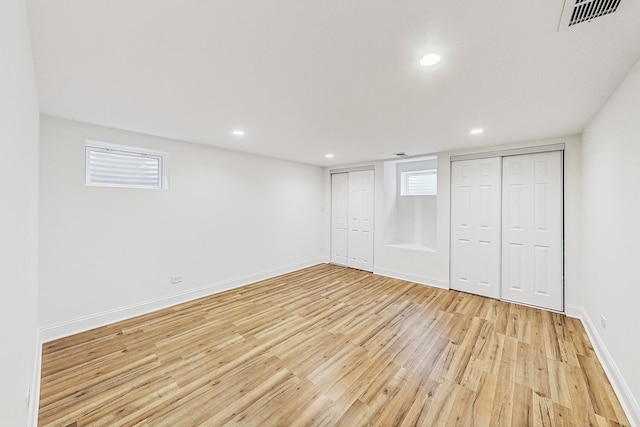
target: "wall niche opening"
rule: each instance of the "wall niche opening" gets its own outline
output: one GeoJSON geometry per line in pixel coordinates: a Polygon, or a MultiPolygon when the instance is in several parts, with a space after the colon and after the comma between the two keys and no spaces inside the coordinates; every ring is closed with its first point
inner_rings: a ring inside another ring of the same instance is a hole
{"type": "Polygon", "coordinates": [[[437,156],[426,156],[399,160],[391,160],[384,163],[384,179],[385,225],[384,242],[386,246],[425,251],[435,251],[437,247],[437,156]]]}

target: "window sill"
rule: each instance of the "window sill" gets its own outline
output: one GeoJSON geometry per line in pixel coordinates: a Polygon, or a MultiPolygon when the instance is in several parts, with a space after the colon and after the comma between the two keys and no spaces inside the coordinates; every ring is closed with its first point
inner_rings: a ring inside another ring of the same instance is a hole
{"type": "Polygon", "coordinates": [[[434,252],[436,251],[432,248],[425,246],[413,243],[394,243],[392,244],[388,244],[384,246],[388,247],[392,247],[395,248],[413,250],[427,252],[434,252]]]}

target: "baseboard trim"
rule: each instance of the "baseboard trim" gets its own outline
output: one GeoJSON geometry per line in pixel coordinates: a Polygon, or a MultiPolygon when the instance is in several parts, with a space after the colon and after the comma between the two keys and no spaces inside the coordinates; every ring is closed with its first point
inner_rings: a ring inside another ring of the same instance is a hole
{"type": "Polygon", "coordinates": [[[420,284],[434,287],[444,289],[449,289],[449,285],[448,282],[443,280],[430,278],[425,276],[418,275],[405,273],[386,269],[374,268],[374,273],[382,276],[394,278],[414,282],[420,284]]]}
{"type": "Polygon", "coordinates": [[[39,331],[36,331],[35,356],[33,374],[33,376],[29,392],[29,402],[27,410],[28,416],[28,427],[35,427],[38,425],[40,390],[40,383],[42,368],[42,343],[39,331]]]}
{"type": "Polygon", "coordinates": [[[582,323],[607,376],[630,422],[633,427],[640,427],[640,406],[631,392],[629,387],[600,336],[585,307],[567,304],[565,310],[567,316],[579,319],[582,323]]]}
{"type": "Polygon", "coordinates": [[[269,270],[246,276],[214,284],[165,297],[119,308],[57,324],[44,327],[40,329],[41,344],[51,341],[138,316],[176,305],[236,288],[301,269],[324,263],[323,259],[316,259],[305,262],[269,270]]]}

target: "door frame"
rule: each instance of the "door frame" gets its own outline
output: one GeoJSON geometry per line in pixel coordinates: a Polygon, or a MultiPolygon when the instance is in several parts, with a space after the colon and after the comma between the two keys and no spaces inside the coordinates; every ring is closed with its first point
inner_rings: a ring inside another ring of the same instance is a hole
{"type": "MultiPolygon", "coordinates": [[[[452,172],[451,163],[455,161],[471,160],[494,157],[504,157],[558,151],[562,153],[562,224],[561,242],[562,288],[561,294],[562,302],[562,307],[561,311],[535,306],[532,307],[554,312],[566,313],[566,299],[565,266],[566,262],[565,243],[565,196],[566,192],[565,159],[565,143],[557,143],[544,145],[499,150],[456,155],[450,156],[449,166],[449,271],[449,289],[452,290],[451,286],[452,234],[451,226],[452,222],[451,190],[452,172]]],[[[528,306],[527,304],[513,302],[516,304],[528,306]]],[[[501,291],[499,300],[503,301],[501,291]]],[[[502,263],[499,268],[502,269],[502,263]]]]}
{"type": "MultiPolygon", "coordinates": [[[[375,260],[375,237],[376,217],[375,213],[376,209],[376,170],[375,165],[363,165],[363,166],[329,169],[329,211],[330,219],[329,224],[330,228],[329,233],[329,264],[333,264],[332,260],[333,236],[332,238],[333,224],[333,217],[332,213],[333,201],[333,195],[331,185],[332,175],[336,174],[353,172],[368,171],[373,171],[373,213],[372,211],[373,225],[372,231],[373,239],[373,246],[372,269],[376,268],[374,264],[375,260]]],[[[334,264],[337,265],[343,266],[340,264],[334,264]]]]}

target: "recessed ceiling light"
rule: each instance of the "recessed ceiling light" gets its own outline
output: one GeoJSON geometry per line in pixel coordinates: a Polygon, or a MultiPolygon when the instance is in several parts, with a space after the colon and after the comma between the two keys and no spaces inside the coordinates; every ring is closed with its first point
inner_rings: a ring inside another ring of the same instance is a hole
{"type": "Polygon", "coordinates": [[[333,158],[334,156],[335,155],[328,153],[330,154],[326,154],[325,157],[328,158],[333,158]]]}
{"type": "Polygon", "coordinates": [[[237,130],[233,130],[232,133],[235,136],[241,136],[245,135],[245,132],[243,130],[235,129],[237,130]]]}
{"type": "Polygon", "coordinates": [[[434,53],[430,53],[423,57],[420,61],[421,65],[426,67],[435,65],[440,62],[441,58],[438,54],[434,53]]]}
{"type": "Polygon", "coordinates": [[[485,131],[484,130],[480,128],[476,128],[469,131],[469,134],[474,135],[481,134],[485,131]]]}

